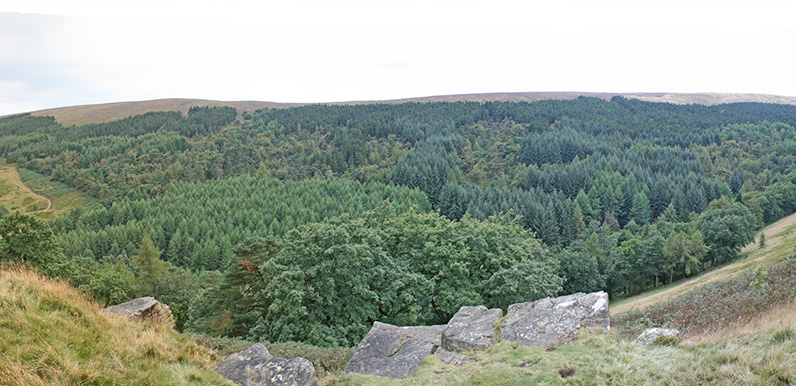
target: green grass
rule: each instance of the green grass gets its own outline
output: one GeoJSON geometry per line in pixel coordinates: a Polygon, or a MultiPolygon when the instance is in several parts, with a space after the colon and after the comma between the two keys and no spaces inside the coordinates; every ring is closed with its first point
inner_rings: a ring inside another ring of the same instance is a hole
{"type": "Polygon", "coordinates": [[[13,191],[13,188],[4,180],[0,180],[0,197],[1,197],[5,196],[13,191]]]}
{"type": "Polygon", "coordinates": [[[644,346],[633,344],[614,333],[602,334],[587,330],[585,334],[580,334],[576,341],[549,352],[540,348],[520,347],[505,342],[482,351],[466,354],[478,358],[478,362],[458,367],[441,362],[436,356],[428,356],[414,378],[398,380],[355,374],[343,375],[323,380],[327,385],[382,385],[386,386],[437,385],[620,385],[785,385],[796,380],[796,362],[791,359],[796,347],[796,341],[791,338],[775,340],[773,331],[763,331],[751,336],[733,336],[719,343],[644,346]]]}
{"type": "Polygon", "coordinates": [[[231,385],[208,368],[219,359],[210,351],[165,326],[131,322],[121,317],[101,314],[99,306],[69,284],[45,278],[22,267],[0,268],[0,386],[124,385],[231,385]]]}
{"type": "MultiPolygon", "coordinates": [[[[38,216],[45,219],[51,219],[61,215],[78,206],[89,208],[99,205],[98,201],[92,197],[86,195],[71,188],[65,184],[54,180],[49,177],[28,169],[22,168],[17,168],[17,171],[22,181],[36,193],[49,197],[53,202],[52,210],[44,212],[37,213],[38,216]]],[[[39,211],[45,207],[40,205],[39,211]]]]}

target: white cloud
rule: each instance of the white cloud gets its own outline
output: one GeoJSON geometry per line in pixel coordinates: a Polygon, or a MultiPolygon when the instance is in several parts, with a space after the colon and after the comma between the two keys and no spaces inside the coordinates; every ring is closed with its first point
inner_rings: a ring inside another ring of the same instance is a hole
{"type": "Polygon", "coordinates": [[[796,95],[796,82],[790,73],[796,34],[791,15],[796,14],[796,3],[773,1],[420,1],[118,1],[10,1],[0,4],[0,12],[22,12],[28,15],[0,14],[0,22],[16,19],[15,30],[0,26],[0,80],[26,85],[0,98],[0,114],[16,112],[20,103],[40,108],[79,103],[178,97],[236,100],[325,101],[392,98],[453,93],[516,91],[587,91],[752,92],[796,95]]]}

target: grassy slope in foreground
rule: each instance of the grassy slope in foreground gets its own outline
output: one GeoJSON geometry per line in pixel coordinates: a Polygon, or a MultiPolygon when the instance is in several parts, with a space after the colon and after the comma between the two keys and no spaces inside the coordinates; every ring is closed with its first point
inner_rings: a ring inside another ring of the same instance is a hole
{"type": "Polygon", "coordinates": [[[24,268],[0,268],[0,385],[18,386],[72,385],[231,385],[208,368],[218,359],[209,351],[166,327],[128,321],[124,318],[102,314],[97,304],[89,300],[79,291],[67,283],[45,278],[24,268]]]}
{"type": "Polygon", "coordinates": [[[768,266],[778,263],[790,255],[796,246],[796,214],[791,214],[766,227],[761,231],[766,237],[766,245],[761,248],[755,240],[744,248],[740,258],[736,261],[703,273],[694,277],[684,279],[678,282],[625,299],[611,303],[611,313],[613,317],[632,310],[642,310],[648,307],[665,302],[692,291],[705,285],[737,276],[762,264],[768,266]]]}

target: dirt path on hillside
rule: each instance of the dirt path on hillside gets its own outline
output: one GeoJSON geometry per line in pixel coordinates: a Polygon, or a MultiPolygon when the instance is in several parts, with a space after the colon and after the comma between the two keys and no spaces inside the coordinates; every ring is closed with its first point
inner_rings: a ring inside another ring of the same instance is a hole
{"type": "Polygon", "coordinates": [[[49,196],[36,193],[26,184],[22,181],[16,167],[8,165],[0,165],[0,190],[2,193],[0,196],[0,205],[12,210],[21,210],[22,212],[30,214],[47,212],[52,210],[54,203],[53,199],[49,196]],[[46,202],[46,208],[37,210],[29,211],[25,210],[26,206],[38,202],[46,202]]]}
{"type": "Polygon", "coordinates": [[[785,239],[793,238],[793,232],[781,234],[796,223],[796,214],[792,214],[761,230],[766,235],[766,244],[765,248],[759,248],[756,240],[744,247],[741,252],[745,257],[737,261],[704,273],[696,277],[687,279],[662,288],[629,298],[611,306],[611,315],[617,315],[635,309],[640,310],[655,304],[661,303],[691,291],[704,285],[739,275],[752,266],[756,266],[764,261],[770,252],[782,244],[785,239]]]}
{"type": "MultiPolygon", "coordinates": [[[[46,195],[41,194],[40,196],[44,197],[47,201],[48,202],[48,206],[44,209],[33,212],[28,212],[31,213],[35,213],[44,212],[52,210],[53,204],[53,199],[50,197],[46,195]]],[[[29,189],[31,188],[29,187],[28,187],[29,189]]]]}

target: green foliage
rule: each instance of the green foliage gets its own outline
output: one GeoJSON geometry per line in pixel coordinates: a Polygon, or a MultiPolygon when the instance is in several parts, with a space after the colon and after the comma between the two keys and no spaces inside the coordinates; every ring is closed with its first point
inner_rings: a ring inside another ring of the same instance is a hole
{"type": "Polygon", "coordinates": [[[294,182],[265,177],[245,177],[201,183],[174,183],[165,194],[152,198],[126,198],[106,207],[77,212],[56,220],[54,225],[61,230],[59,240],[68,255],[81,255],[88,249],[98,258],[117,255],[122,252],[132,256],[144,233],[148,234],[170,264],[193,269],[218,269],[224,267],[232,255],[233,246],[246,239],[270,234],[279,237],[298,225],[318,222],[345,213],[356,216],[367,210],[382,205],[385,199],[392,201],[399,212],[415,206],[421,211],[428,210],[429,205],[424,193],[412,189],[337,179],[294,182]]]}
{"type": "Polygon", "coordinates": [[[157,284],[157,299],[161,302],[169,306],[175,320],[175,326],[178,331],[183,331],[188,320],[188,310],[202,290],[202,282],[193,274],[183,269],[171,266],[168,273],[162,276],[157,284]]]}
{"type": "Polygon", "coordinates": [[[167,267],[166,263],[160,260],[161,252],[154,244],[149,236],[145,234],[140,243],[136,254],[133,258],[133,262],[138,272],[138,274],[136,278],[143,292],[149,294],[149,296],[158,296],[157,287],[162,277],[167,274],[167,267]]]}
{"type": "Polygon", "coordinates": [[[560,258],[562,275],[566,280],[563,287],[562,293],[569,294],[577,292],[593,292],[601,290],[605,288],[605,280],[599,268],[599,263],[596,256],[586,251],[564,250],[560,258]]]}
{"type": "MultiPolygon", "coordinates": [[[[173,293],[195,330],[234,336],[275,334],[268,315],[274,276],[290,273],[300,291],[282,291],[303,301],[330,302],[310,291],[347,291],[371,302],[386,291],[377,311],[364,303],[358,313],[408,323],[445,321],[462,304],[503,304],[521,298],[526,284],[535,281],[531,296],[562,291],[607,289],[613,297],[631,295],[733,259],[743,245],[753,240],[756,227],[796,211],[796,107],[748,103],[711,106],[657,104],[625,99],[581,99],[527,103],[444,103],[349,106],[307,106],[285,109],[263,109],[237,122],[234,108],[193,108],[184,116],[176,112],[150,113],[113,122],[64,128],[51,119],[26,116],[0,118],[0,156],[100,199],[102,207],[73,211],[52,223],[69,261],[70,277],[86,285],[93,271],[136,254],[136,246],[146,232],[169,264],[193,271],[226,271],[205,273],[197,297],[173,293]],[[349,279],[343,272],[334,277],[335,286],[307,274],[284,256],[295,253],[297,261],[331,268],[327,253],[351,256],[363,253],[343,262],[367,272],[347,287],[336,284],[349,279]],[[405,286],[406,297],[425,290],[425,300],[415,302],[417,310],[398,310],[394,286],[405,286]],[[379,207],[386,198],[396,206],[395,217],[381,216],[379,226],[367,211],[379,207]],[[560,268],[546,257],[549,253],[530,234],[560,252],[560,268]],[[264,238],[237,251],[233,246],[259,238],[264,238]],[[251,262],[251,271],[241,272],[243,260],[251,262]],[[499,218],[510,212],[521,217],[509,220],[499,218]],[[306,239],[324,248],[297,244],[306,239]],[[410,217],[403,215],[414,205],[418,210],[410,217]],[[394,283],[384,277],[402,277],[394,283]]],[[[363,327],[334,331],[318,316],[316,340],[325,344],[350,341],[363,327]]],[[[166,276],[156,281],[138,280],[151,290],[161,291],[166,276]]],[[[99,282],[96,289],[107,299],[114,285],[99,282]]],[[[279,330],[279,339],[294,339],[294,332],[279,330]]],[[[189,273],[168,270],[189,284],[189,273]]],[[[143,270],[130,264],[125,268],[140,275],[143,270]]],[[[299,306],[290,320],[304,317],[299,306]]]]}
{"type": "MultiPolygon", "coordinates": [[[[404,325],[444,323],[463,305],[484,304],[492,307],[554,295],[561,289],[561,279],[557,274],[556,264],[541,245],[510,216],[494,217],[482,222],[468,218],[453,222],[437,214],[409,212],[398,214],[390,204],[370,211],[355,219],[345,216],[330,219],[324,223],[302,225],[285,235],[281,246],[264,240],[253,240],[242,244],[217,291],[219,296],[236,290],[248,309],[260,314],[257,323],[250,325],[250,337],[273,342],[298,341],[325,346],[349,346],[357,343],[375,321],[404,325]]],[[[203,320],[222,320],[225,313],[220,305],[208,307],[203,320]]],[[[240,331],[234,324],[252,323],[239,317],[225,332],[240,331]]]]}
{"type": "Polygon", "coordinates": [[[66,268],[63,253],[57,242],[49,224],[37,218],[17,212],[13,212],[0,219],[0,261],[14,261],[26,264],[47,274],[63,275],[66,268]]]}
{"type": "Polygon", "coordinates": [[[135,277],[120,261],[112,265],[107,264],[97,271],[93,273],[89,282],[87,288],[93,296],[100,304],[107,305],[118,304],[130,300],[135,297],[135,285],[136,287],[135,277]]]}
{"type": "Polygon", "coordinates": [[[757,222],[747,207],[739,203],[731,203],[725,199],[710,204],[713,206],[701,215],[699,221],[699,227],[704,239],[705,243],[709,248],[708,255],[714,263],[721,263],[731,260],[743,246],[754,240],[757,222]]]}

